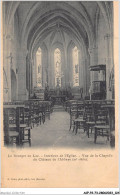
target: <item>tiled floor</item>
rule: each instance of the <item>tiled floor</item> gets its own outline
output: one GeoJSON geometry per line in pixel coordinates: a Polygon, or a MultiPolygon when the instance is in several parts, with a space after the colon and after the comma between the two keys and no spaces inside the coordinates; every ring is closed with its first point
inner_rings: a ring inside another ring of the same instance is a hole
{"type": "Polygon", "coordinates": [[[96,149],[103,148],[110,148],[110,145],[106,137],[98,137],[97,142],[97,144],[94,144],[94,136],[95,135],[91,134],[89,139],[86,134],[83,130],[78,130],[78,134],[76,136],[75,134],[72,130],[70,131],[69,132],[69,127],[70,117],[68,113],[64,111],[60,110],[62,111],[54,111],[51,115],[51,119],[49,120],[47,119],[45,123],[37,127],[35,127],[31,130],[32,146],[33,147],[62,147],[83,148],[81,149],[88,148],[98,148],[96,149]]]}

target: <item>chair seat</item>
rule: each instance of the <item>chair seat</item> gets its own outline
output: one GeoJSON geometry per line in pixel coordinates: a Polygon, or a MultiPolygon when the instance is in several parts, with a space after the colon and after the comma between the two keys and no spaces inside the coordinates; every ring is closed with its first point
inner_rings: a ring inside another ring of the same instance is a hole
{"type": "Polygon", "coordinates": [[[20,128],[26,128],[26,124],[20,124],[20,128]]]}
{"type": "Polygon", "coordinates": [[[78,111],[84,112],[84,109],[78,109],[78,111]]]}
{"type": "Polygon", "coordinates": [[[95,122],[93,121],[90,121],[86,122],[86,124],[95,125],[95,122]]]}
{"type": "Polygon", "coordinates": [[[111,127],[108,125],[95,125],[95,128],[100,129],[109,129],[111,127]]]}
{"type": "Polygon", "coordinates": [[[105,125],[105,121],[96,121],[96,124],[99,125],[105,125]]]}
{"type": "Polygon", "coordinates": [[[25,130],[28,130],[32,127],[25,127],[25,130]]]}
{"type": "Polygon", "coordinates": [[[112,131],[111,133],[112,134],[110,135],[115,137],[115,131],[112,131]]]}
{"type": "Polygon", "coordinates": [[[85,122],[85,120],[81,118],[78,118],[73,121],[77,122],[85,122]]]}
{"type": "Polygon", "coordinates": [[[35,115],[30,118],[33,120],[37,118],[39,118],[39,116],[38,115],[35,115]]]}
{"type": "MultiPolygon", "coordinates": [[[[17,127],[16,124],[9,124],[9,128],[16,128],[17,127]]],[[[20,124],[20,128],[25,128],[26,126],[26,124],[20,124]]]]}
{"type": "Polygon", "coordinates": [[[9,136],[11,137],[15,136],[19,136],[19,133],[15,131],[9,131],[9,136]]]}

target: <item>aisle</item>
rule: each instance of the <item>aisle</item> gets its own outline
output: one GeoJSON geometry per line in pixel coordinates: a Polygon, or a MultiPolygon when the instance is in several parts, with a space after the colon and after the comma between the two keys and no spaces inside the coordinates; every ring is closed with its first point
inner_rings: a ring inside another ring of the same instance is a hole
{"type": "Polygon", "coordinates": [[[99,144],[94,144],[94,139],[93,135],[88,138],[86,134],[83,130],[79,130],[77,135],[75,135],[75,133],[71,131],[69,131],[69,115],[67,112],[63,111],[54,111],[51,115],[51,119],[49,120],[47,119],[44,125],[43,123],[41,126],[35,127],[31,130],[32,146],[33,147],[70,147],[83,148],[81,149],[88,148],[109,148],[109,142],[106,142],[106,137],[101,139],[101,137],[98,138],[99,142],[99,144]]]}

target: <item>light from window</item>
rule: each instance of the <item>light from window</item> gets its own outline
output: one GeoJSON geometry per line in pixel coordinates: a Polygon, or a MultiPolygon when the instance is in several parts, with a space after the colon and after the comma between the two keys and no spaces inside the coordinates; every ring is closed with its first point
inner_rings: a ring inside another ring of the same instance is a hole
{"type": "Polygon", "coordinates": [[[75,46],[73,49],[73,85],[74,87],[79,86],[79,65],[78,52],[78,48],[75,46]]]}
{"type": "Polygon", "coordinates": [[[55,88],[56,86],[61,87],[61,53],[60,49],[56,48],[58,49],[55,49],[54,54],[54,63],[55,77],[55,88]]]}
{"type": "Polygon", "coordinates": [[[41,48],[38,48],[37,52],[36,53],[36,66],[37,80],[37,87],[42,87],[42,52],[41,48]]]}

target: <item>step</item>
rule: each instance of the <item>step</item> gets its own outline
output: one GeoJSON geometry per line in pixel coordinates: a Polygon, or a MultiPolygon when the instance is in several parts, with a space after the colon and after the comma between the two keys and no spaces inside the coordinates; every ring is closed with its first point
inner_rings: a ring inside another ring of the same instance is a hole
{"type": "Polygon", "coordinates": [[[53,107],[53,111],[65,111],[64,107],[62,106],[56,105],[53,107]]]}
{"type": "Polygon", "coordinates": [[[55,109],[55,111],[53,108],[53,112],[64,112],[66,110],[62,109],[64,110],[59,110],[55,109]]]}

